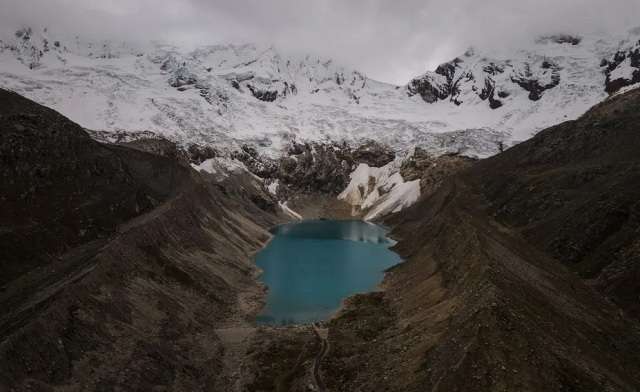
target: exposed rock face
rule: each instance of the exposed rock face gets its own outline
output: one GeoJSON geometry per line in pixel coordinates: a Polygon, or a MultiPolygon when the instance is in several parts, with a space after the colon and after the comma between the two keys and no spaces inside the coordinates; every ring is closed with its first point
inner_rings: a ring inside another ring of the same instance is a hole
{"type": "Polygon", "coordinates": [[[383,145],[374,141],[368,141],[356,148],[351,154],[355,163],[365,163],[370,166],[375,167],[382,167],[395,159],[395,152],[385,145],[383,145]]]}
{"type": "Polygon", "coordinates": [[[491,109],[496,109],[502,106],[502,101],[496,98],[495,85],[495,81],[489,77],[485,79],[485,85],[481,92],[479,96],[482,100],[489,100],[489,105],[491,109]]]}
{"type": "MultiPolygon", "coordinates": [[[[407,87],[407,91],[410,96],[419,94],[425,102],[432,103],[443,100],[448,100],[458,105],[468,102],[472,103],[477,100],[486,101],[491,109],[497,109],[505,105],[505,99],[511,95],[518,88],[527,91],[530,101],[537,101],[541,99],[545,92],[560,85],[561,81],[561,66],[548,57],[533,53],[522,59],[493,59],[477,55],[473,50],[469,50],[464,56],[456,58],[449,62],[442,64],[433,72],[428,72],[410,81],[407,87]]],[[[575,37],[568,35],[542,37],[536,41],[538,45],[578,45],[582,42],[580,37],[575,37]]]]}
{"type": "Polygon", "coordinates": [[[244,163],[251,172],[264,179],[278,181],[278,196],[283,199],[287,199],[296,194],[302,194],[317,193],[331,195],[337,195],[343,190],[349,182],[349,176],[356,165],[362,163],[377,167],[383,166],[395,159],[395,153],[387,146],[382,145],[374,141],[368,141],[358,147],[354,148],[346,144],[334,143],[298,143],[294,141],[289,146],[284,157],[273,159],[259,154],[255,148],[248,145],[243,145],[240,151],[233,152],[231,157],[244,163]]]}
{"type": "Polygon", "coordinates": [[[539,100],[542,96],[543,92],[557,86],[560,82],[560,70],[558,66],[546,60],[541,63],[541,69],[547,71],[542,71],[542,75],[538,72],[535,76],[531,69],[531,64],[525,64],[524,68],[515,73],[515,75],[511,77],[511,80],[525,90],[529,92],[529,99],[533,101],[539,100]]]}
{"type": "Polygon", "coordinates": [[[434,157],[429,154],[420,148],[416,148],[412,156],[403,162],[400,169],[400,173],[405,181],[420,180],[421,196],[425,197],[436,191],[442,184],[447,179],[460,171],[469,167],[476,161],[472,159],[454,154],[450,154],[434,157]]]}
{"type": "Polygon", "coordinates": [[[277,99],[278,95],[278,91],[270,90],[265,90],[256,88],[252,85],[247,85],[253,96],[262,101],[271,102],[275,101],[277,99]]]}
{"type": "Polygon", "coordinates": [[[270,237],[265,228],[280,222],[250,201],[255,194],[249,178],[230,178],[220,185],[169,158],[125,147],[101,144],[91,139],[80,127],[56,113],[12,93],[0,90],[0,221],[0,370],[0,390],[172,390],[177,391],[228,390],[230,384],[222,358],[225,349],[215,329],[230,318],[238,319],[239,309],[254,309],[252,302],[239,303],[239,291],[247,299],[261,292],[254,279],[255,269],[249,256],[270,237]]]}
{"type": "Polygon", "coordinates": [[[247,168],[251,172],[262,178],[269,179],[274,178],[278,169],[278,162],[265,156],[261,156],[254,147],[245,144],[241,147],[241,151],[232,152],[231,157],[244,163],[247,168]]]}
{"type": "Polygon", "coordinates": [[[187,149],[187,153],[189,157],[190,162],[195,164],[199,164],[203,162],[208,159],[214,158],[218,156],[218,152],[211,146],[206,145],[202,146],[195,144],[191,144],[187,149]]]}
{"type": "Polygon", "coordinates": [[[336,195],[344,189],[349,181],[349,176],[354,162],[349,147],[338,144],[306,143],[302,145],[295,143],[289,151],[289,156],[281,159],[276,176],[282,184],[288,187],[289,191],[307,193],[319,192],[336,195]]]}
{"type": "Polygon", "coordinates": [[[529,99],[533,101],[539,100],[544,92],[559,85],[560,81],[560,69],[558,65],[546,60],[538,62],[531,61],[520,64],[513,64],[509,61],[498,63],[484,59],[485,65],[478,69],[474,63],[467,67],[465,61],[471,61],[474,55],[472,51],[463,58],[457,58],[450,62],[440,65],[435,72],[428,72],[422,76],[414,79],[407,86],[409,95],[419,94],[428,103],[448,99],[458,105],[464,102],[463,94],[468,95],[470,90],[480,99],[488,102],[492,109],[500,108],[504,103],[496,97],[505,98],[509,95],[508,91],[511,87],[503,83],[497,89],[496,82],[496,76],[508,72],[510,81],[529,93],[529,99]],[[477,81],[481,83],[481,88],[476,85],[477,81]]]}
{"type": "MultiPolygon", "coordinates": [[[[397,160],[395,153],[388,147],[373,141],[369,141],[353,149],[346,144],[326,143],[293,143],[288,147],[286,155],[278,159],[273,159],[259,154],[255,148],[244,144],[241,150],[233,153],[232,158],[242,161],[249,171],[266,180],[270,190],[281,200],[294,201],[298,200],[298,204],[307,211],[314,210],[304,205],[310,196],[338,197],[342,202],[341,211],[350,204],[352,216],[360,216],[366,219],[379,219],[388,214],[398,211],[414,202],[422,194],[430,194],[440,186],[444,179],[469,166],[475,160],[455,153],[436,155],[417,147],[410,157],[397,160]]],[[[332,211],[331,207],[323,210],[332,211]]]]}
{"type": "MultiPolygon", "coordinates": [[[[268,79],[256,76],[253,72],[241,73],[243,74],[232,73],[226,76],[231,86],[239,92],[249,91],[254,98],[266,102],[273,102],[291,95],[298,95],[298,90],[296,83],[292,80],[286,80],[286,76],[279,77],[275,77],[268,79]]],[[[277,71],[280,72],[280,67],[277,71]]]]}
{"type": "Polygon", "coordinates": [[[410,81],[407,87],[410,96],[419,94],[426,103],[433,103],[439,100],[444,100],[450,97],[451,91],[445,76],[436,71],[435,74],[426,74],[421,77],[413,79],[410,81]]]}
{"type": "Polygon", "coordinates": [[[607,60],[603,60],[602,64],[606,78],[606,91],[610,94],[617,92],[622,88],[636,83],[640,83],[640,39],[628,49],[619,51],[614,55],[612,59],[607,60]]]}

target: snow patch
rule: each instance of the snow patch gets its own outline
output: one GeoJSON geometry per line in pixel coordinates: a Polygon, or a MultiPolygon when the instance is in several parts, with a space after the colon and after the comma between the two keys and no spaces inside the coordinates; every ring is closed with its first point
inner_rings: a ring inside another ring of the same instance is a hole
{"type": "Polygon", "coordinates": [[[416,180],[406,183],[399,172],[402,162],[407,157],[397,159],[382,167],[371,167],[363,162],[350,175],[351,181],[338,198],[347,202],[361,211],[366,211],[365,220],[371,220],[390,213],[398,212],[416,202],[420,196],[420,181],[416,180]]]}
{"type": "Polygon", "coordinates": [[[276,179],[267,186],[268,191],[273,195],[275,196],[277,192],[277,190],[279,186],[279,181],[280,180],[276,179]]]}
{"type": "Polygon", "coordinates": [[[393,187],[389,193],[381,197],[373,207],[365,216],[364,220],[371,220],[390,213],[396,213],[418,201],[420,194],[420,180],[416,180],[412,181],[399,183],[393,187]]]}
{"type": "Polygon", "coordinates": [[[610,80],[612,81],[620,79],[627,80],[631,80],[633,77],[633,73],[639,69],[632,66],[630,57],[627,57],[624,61],[617,66],[610,74],[610,80]]]}
{"type": "Polygon", "coordinates": [[[191,164],[192,167],[199,172],[204,172],[216,175],[220,175],[226,178],[231,173],[250,172],[243,163],[234,159],[223,157],[216,157],[203,161],[200,165],[191,164]]]}
{"type": "Polygon", "coordinates": [[[294,218],[299,220],[303,220],[303,218],[301,215],[294,211],[290,208],[287,205],[288,202],[279,202],[279,204],[281,208],[283,211],[284,212],[294,218]]]}

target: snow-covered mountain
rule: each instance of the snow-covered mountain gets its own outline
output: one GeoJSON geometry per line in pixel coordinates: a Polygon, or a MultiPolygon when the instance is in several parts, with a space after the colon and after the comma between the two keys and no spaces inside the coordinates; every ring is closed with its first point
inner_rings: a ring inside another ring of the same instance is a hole
{"type": "Polygon", "coordinates": [[[480,53],[470,50],[463,55],[439,66],[434,72],[429,72],[410,81],[408,88],[409,93],[419,95],[428,103],[446,102],[459,107],[467,113],[475,112],[474,120],[485,126],[508,133],[515,140],[525,140],[537,131],[568,119],[575,119],[587,109],[623,87],[640,82],[640,32],[632,31],[628,37],[616,37],[556,35],[540,37],[528,47],[506,53],[480,53]]]}
{"type": "Polygon", "coordinates": [[[504,144],[525,139],[547,126],[577,117],[590,107],[621,88],[640,81],[640,31],[631,32],[628,37],[577,37],[562,35],[539,38],[523,49],[508,53],[479,53],[472,50],[403,86],[397,86],[373,80],[359,72],[311,55],[288,54],[271,47],[252,45],[201,46],[191,51],[160,43],[137,45],[125,42],[86,42],[80,38],[58,39],[48,32],[25,28],[0,41],[0,87],[10,89],[55,109],[88,129],[110,132],[153,132],[184,144],[208,144],[235,149],[246,143],[254,145],[263,152],[276,154],[292,140],[303,141],[344,140],[352,142],[371,139],[388,144],[398,151],[419,145],[434,153],[459,152],[469,155],[486,156],[497,152],[504,144]]]}

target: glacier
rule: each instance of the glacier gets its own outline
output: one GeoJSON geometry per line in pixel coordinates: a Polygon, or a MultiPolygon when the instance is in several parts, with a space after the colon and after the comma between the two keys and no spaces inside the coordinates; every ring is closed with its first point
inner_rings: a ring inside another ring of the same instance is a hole
{"type": "Polygon", "coordinates": [[[122,134],[158,135],[183,145],[213,145],[224,151],[237,150],[242,144],[249,144],[275,157],[292,141],[343,141],[356,144],[368,139],[389,145],[397,151],[405,151],[418,144],[434,154],[456,153],[483,158],[496,153],[505,146],[527,139],[540,130],[560,122],[577,118],[588,108],[606,98],[605,85],[608,77],[631,77],[638,66],[627,59],[607,74],[602,62],[638,44],[639,36],[617,37],[587,36],[575,41],[550,37],[534,40],[526,48],[506,53],[468,51],[463,55],[400,86],[374,80],[357,71],[316,56],[288,53],[271,46],[252,45],[213,45],[187,49],[164,43],[88,42],[78,37],[55,39],[48,30],[36,31],[26,28],[0,41],[0,85],[57,110],[82,126],[107,136],[122,134]]]}

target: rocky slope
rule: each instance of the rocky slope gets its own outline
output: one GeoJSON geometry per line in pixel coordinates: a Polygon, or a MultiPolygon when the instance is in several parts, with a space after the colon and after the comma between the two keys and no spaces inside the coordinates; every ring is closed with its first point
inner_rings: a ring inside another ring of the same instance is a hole
{"type": "Polygon", "coordinates": [[[517,146],[477,167],[478,185],[491,203],[490,208],[491,214],[535,243],[560,262],[578,273],[592,285],[636,318],[640,317],[640,262],[638,233],[640,229],[640,166],[638,125],[640,121],[640,90],[637,89],[599,104],[578,121],[564,123],[544,131],[529,143],[517,146]]]}
{"type": "Polygon", "coordinates": [[[206,173],[198,174],[178,160],[124,147],[96,143],[77,125],[54,112],[7,91],[0,90],[1,185],[0,248],[2,259],[0,302],[0,390],[186,390],[225,390],[229,383],[223,358],[225,348],[214,329],[231,320],[239,320],[257,310],[262,290],[254,280],[255,268],[250,261],[251,254],[270,237],[265,228],[279,221],[273,205],[261,200],[252,176],[246,174],[218,181],[206,173]]]}
{"type": "Polygon", "coordinates": [[[2,91],[1,103],[2,109],[0,143],[0,154],[2,158],[2,181],[0,187],[3,206],[0,217],[3,223],[2,248],[13,250],[5,254],[1,275],[3,284],[29,271],[31,267],[46,264],[51,257],[84,243],[111,235],[119,224],[152,209],[168,199],[187,177],[188,169],[165,160],[156,159],[157,170],[149,173],[145,155],[96,143],[79,127],[53,111],[33,104],[18,95],[2,91]]]}
{"type": "Polygon", "coordinates": [[[329,323],[330,352],[321,370],[330,390],[449,391],[488,391],[509,390],[532,391],[632,391],[640,388],[640,328],[632,316],[637,315],[637,228],[637,151],[640,145],[636,129],[640,90],[614,97],[593,109],[578,120],[554,127],[496,157],[478,163],[445,182],[439,190],[407,210],[387,220],[400,240],[396,248],[407,260],[390,271],[385,280],[385,292],[353,297],[340,315],[329,323]],[[574,269],[590,271],[586,281],[574,269]],[[601,295],[615,299],[625,311],[601,295]]]}
{"type": "Polygon", "coordinates": [[[108,138],[120,139],[128,134],[137,137],[158,134],[184,145],[213,145],[222,150],[237,151],[244,143],[276,158],[293,140],[300,142],[348,141],[351,145],[370,138],[403,152],[417,145],[433,154],[453,153],[484,157],[498,153],[500,144],[526,139],[545,127],[576,117],[611,93],[637,81],[637,31],[621,37],[608,36],[592,37],[552,36],[539,38],[522,49],[508,53],[478,53],[471,51],[409,82],[407,86],[395,86],[373,80],[358,72],[314,56],[285,53],[274,48],[251,45],[203,46],[190,51],[159,43],[141,45],[124,42],[87,42],[79,38],[56,37],[54,32],[25,28],[0,41],[0,86],[13,90],[61,112],[80,124],[108,138]]]}

